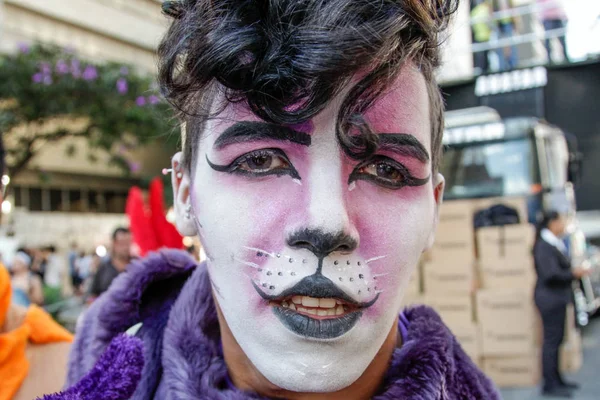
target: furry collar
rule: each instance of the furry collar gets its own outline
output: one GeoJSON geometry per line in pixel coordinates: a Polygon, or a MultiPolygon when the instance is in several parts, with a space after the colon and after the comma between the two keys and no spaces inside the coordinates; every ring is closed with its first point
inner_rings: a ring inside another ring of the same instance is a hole
{"type": "MultiPolygon", "coordinates": [[[[73,384],[92,368],[99,355],[98,351],[106,347],[110,339],[137,322],[143,321],[144,326],[137,335],[144,343],[145,370],[133,398],[237,400],[262,398],[257,395],[240,391],[228,384],[228,374],[220,346],[220,333],[208,275],[204,265],[193,268],[188,258],[179,252],[169,251],[152,255],[137,267],[128,269],[91,310],[79,331],[88,337],[79,335],[71,359],[68,383],[73,384]],[[161,298],[160,304],[153,300],[154,294],[161,298]],[[173,304],[174,294],[179,294],[173,304]]],[[[452,334],[433,310],[422,305],[405,310],[405,315],[409,323],[406,342],[394,352],[391,363],[379,392],[373,399],[450,400],[501,399],[490,379],[482,374],[463,351],[452,334]]]]}

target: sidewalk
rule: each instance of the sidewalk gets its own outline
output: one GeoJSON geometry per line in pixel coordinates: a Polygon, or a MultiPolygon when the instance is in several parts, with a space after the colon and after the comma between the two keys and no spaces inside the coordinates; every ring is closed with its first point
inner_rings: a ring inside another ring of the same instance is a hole
{"type": "MultiPolygon", "coordinates": [[[[573,399],[580,400],[596,400],[600,399],[600,318],[594,318],[583,332],[584,364],[578,373],[568,376],[569,380],[575,381],[581,385],[581,389],[574,393],[573,399]]],[[[549,397],[542,397],[540,394],[540,387],[535,388],[517,389],[502,389],[503,400],[541,400],[552,399],[549,397]]]]}

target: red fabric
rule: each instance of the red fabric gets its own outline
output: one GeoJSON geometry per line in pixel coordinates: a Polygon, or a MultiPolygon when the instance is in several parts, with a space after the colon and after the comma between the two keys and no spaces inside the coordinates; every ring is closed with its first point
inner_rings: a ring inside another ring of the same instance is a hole
{"type": "Polygon", "coordinates": [[[150,220],[150,212],[146,207],[141,189],[138,187],[132,187],[129,192],[126,205],[126,212],[129,218],[130,224],[130,228],[134,241],[138,246],[140,250],[140,255],[143,256],[149,252],[159,248],[159,244],[150,220]]]}
{"type": "Polygon", "coordinates": [[[130,190],[127,201],[126,208],[126,212],[130,221],[130,229],[132,233],[134,242],[139,246],[141,256],[145,256],[148,252],[157,250],[163,247],[179,249],[183,248],[183,239],[174,226],[166,220],[164,200],[164,189],[162,180],[159,178],[154,178],[150,183],[149,206],[145,203],[143,194],[140,188],[134,187],[130,190]]]}
{"type": "Polygon", "coordinates": [[[162,180],[159,178],[155,178],[151,181],[150,188],[150,200],[151,220],[154,231],[161,247],[165,247],[179,249],[183,248],[183,238],[178,232],[174,225],[168,222],[165,215],[164,194],[164,189],[162,180]]]}

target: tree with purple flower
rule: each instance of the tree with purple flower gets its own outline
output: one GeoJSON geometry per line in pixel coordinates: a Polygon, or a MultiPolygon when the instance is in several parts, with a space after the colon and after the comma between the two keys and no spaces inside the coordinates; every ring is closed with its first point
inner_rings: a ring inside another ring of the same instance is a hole
{"type": "MultiPolygon", "coordinates": [[[[121,149],[138,148],[174,129],[171,111],[152,89],[156,87],[151,77],[138,73],[134,68],[113,63],[98,64],[80,59],[74,51],[37,43],[32,45],[20,44],[18,53],[0,55],[0,103],[8,105],[0,108],[0,131],[5,143],[9,172],[13,178],[25,169],[36,155],[41,143],[55,142],[74,137],[87,138],[92,149],[108,152],[111,156],[111,161],[122,168],[124,174],[139,173],[140,165],[127,159],[127,153],[121,149]],[[52,129],[45,128],[37,132],[28,129],[24,135],[22,126],[43,126],[53,120],[52,129]]],[[[172,145],[176,149],[176,143],[174,138],[172,145]]],[[[176,135],[164,135],[171,138],[176,135]]]]}

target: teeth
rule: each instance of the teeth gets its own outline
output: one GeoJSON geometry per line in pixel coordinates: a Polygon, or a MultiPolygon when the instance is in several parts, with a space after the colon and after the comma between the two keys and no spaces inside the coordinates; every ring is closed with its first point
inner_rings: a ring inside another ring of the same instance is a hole
{"type": "Polygon", "coordinates": [[[302,304],[302,296],[293,296],[292,298],[292,302],[296,304],[302,304]]]}
{"type": "Polygon", "coordinates": [[[284,301],[283,300],[282,305],[283,307],[287,308],[288,306],[288,302],[284,301]]]}
{"type": "Polygon", "coordinates": [[[333,307],[332,309],[327,310],[327,316],[334,316],[336,315],[336,311],[333,307]]]}
{"type": "Polygon", "coordinates": [[[305,312],[312,315],[317,315],[317,310],[313,309],[306,309],[306,311],[305,312]]]}
{"type": "Polygon", "coordinates": [[[334,315],[340,315],[344,314],[344,309],[342,305],[338,305],[335,311],[337,313],[334,315]]]}
{"type": "Polygon", "coordinates": [[[320,316],[326,316],[328,315],[328,311],[326,310],[321,310],[321,309],[317,311],[317,315],[320,316]]]}
{"type": "Polygon", "coordinates": [[[338,300],[336,300],[336,304],[339,304],[337,305],[342,304],[343,304],[342,301],[338,300]]]}
{"type": "Polygon", "coordinates": [[[319,307],[322,308],[335,308],[336,304],[336,300],[335,299],[327,298],[322,298],[320,299],[319,300],[319,307]]]}
{"type": "Polygon", "coordinates": [[[296,307],[294,303],[290,303],[289,306],[290,309],[292,310],[296,310],[296,307]]]}
{"type": "Polygon", "coordinates": [[[306,296],[302,296],[302,300],[301,304],[304,306],[309,307],[319,307],[319,299],[306,296]]]}
{"type": "Polygon", "coordinates": [[[307,309],[302,307],[298,307],[297,310],[299,312],[307,312],[307,309]]]}

